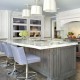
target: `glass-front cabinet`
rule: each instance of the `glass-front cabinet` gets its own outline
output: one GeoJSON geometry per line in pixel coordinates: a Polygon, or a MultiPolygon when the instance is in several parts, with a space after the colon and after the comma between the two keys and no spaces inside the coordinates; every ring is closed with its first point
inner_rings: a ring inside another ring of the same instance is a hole
{"type": "Polygon", "coordinates": [[[17,18],[13,18],[13,23],[20,24],[26,24],[27,22],[27,20],[25,19],[17,18]]]}
{"type": "Polygon", "coordinates": [[[41,20],[36,20],[30,19],[30,37],[41,37],[41,20]]]}
{"type": "Polygon", "coordinates": [[[20,39],[21,37],[19,35],[20,32],[24,30],[27,30],[27,19],[21,18],[13,18],[12,21],[12,27],[13,31],[12,35],[13,33],[12,38],[15,39],[20,39]]]}
{"type": "Polygon", "coordinates": [[[31,21],[30,19],[30,24],[41,25],[41,20],[36,20],[32,19],[31,21]]]}
{"type": "Polygon", "coordinates": [[[41,27],[39,26],[30,26],[30,37],[40,37],[41,35],[41,27]]]}
{"type": "Polygon", "coordinates": [[[17,17],[13,17],[12,20],[12,34],[11,38],[14,39],[21,39],[21,36],[20,38],[19,33],[23,30],[27,30],[28,31],[31,38],[38,37],[36,38],[40,38],[44,35],[42,35],[42,31],[44,31],[43,28],[44,27],[43,23],[43,19],[42,18],[38,19],[40,18],[36,19],[38,18],[27,18],[17,17]]]}

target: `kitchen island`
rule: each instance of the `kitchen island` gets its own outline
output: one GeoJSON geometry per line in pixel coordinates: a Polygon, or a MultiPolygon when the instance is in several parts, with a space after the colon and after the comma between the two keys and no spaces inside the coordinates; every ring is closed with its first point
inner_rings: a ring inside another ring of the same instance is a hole
{"type": "Polygon", "coordinates": [[[29,53],[32,53],[40,57],[41,58],[41,62],[36,64],[31,64],[30,67],[34,69],[36,71],[40,73],[46,77],[47,77],[47,80],[62,80],[66,79],[71,76],[73,76],[76,72],[76,47],[77,43],[75,42],[67,42],[60,40],[61,41],[47,40],[19,40],[21,41],[17,40],[19,41],[15,40],[17,41],[5,41],[11,44],[25,47],[25,51],[29,53]]]}

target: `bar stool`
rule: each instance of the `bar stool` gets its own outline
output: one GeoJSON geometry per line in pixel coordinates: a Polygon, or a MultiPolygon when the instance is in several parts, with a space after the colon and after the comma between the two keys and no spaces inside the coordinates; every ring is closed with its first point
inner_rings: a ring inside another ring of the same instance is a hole
{"type": "Polygon", "coordinates": [[[4,42],[2,41],[0,41],[0,66],[2,67],[6,67],[6,63],[5,60],[6,56],[4,51],[2,43],[4,42]]]}
{"type": "MultiPolygon", "coordinates": [[[[7,58],[6,61],[6,65],[8,68],[11,63],[7,62],[10,60],[14,60],[14,58],[12,52],[11,47],[9,43],[3,42],[2,45],[4,51],[7,58]]],[[[15,65],[13,67],[14,67],[12,72],[7,73],[12,76],[12,75],[16,74],[16,70],[17,71],[15,66],[16,66],[16,63],[15,62],[11,64],[15,65]]]]}
{"type": "Polygon", "coordinates": [[[0,52],[4,52],[2,50],[2,43],[1,45],[2,42],[0,40],[0,52]]]}
{"type": "Polygon", "coordinates": [[[32,54],[25,54],[24,49],[23,47],[19,47],[11,45],[12,50],[15,62],[16,62],[20,65],[26,65],[26,77],[22,77],[26,79],[25,80],[29,79],[28,78],[28,64],[30,64],[40,62],[40,57],[36,56],[32,54]]]}
{"type": "Polygon", "coordinates": [[[11,59],[13,59],[13,55],[11,49],[9,48],[11,48],[6,42],[2,42],[2,47],[5,54],[7,58],[6,61],[8,65],[8,60],[11,59]]]}
{"type": "Polygon", "coordinates": [[[1,55],[0,53],[1,56],[5,56],[4,51],[2,44],[4,42],[0,41],[0,49],[1,55]]]}
{"type": "MultiPolygon", "coordinates": [[[[3,44],[5,43],[2,41],[0,41],[0,52],[3,53],[5,58],[6,58],[6,55],[3,44]]],[[[2,60],[0,66],[5,67],[7,67],[7,58],[5,62],[5,59],[3,62],[2,60]]],[[[1,57],[2,57],[2,56],[1,55],[1,57]]]]}

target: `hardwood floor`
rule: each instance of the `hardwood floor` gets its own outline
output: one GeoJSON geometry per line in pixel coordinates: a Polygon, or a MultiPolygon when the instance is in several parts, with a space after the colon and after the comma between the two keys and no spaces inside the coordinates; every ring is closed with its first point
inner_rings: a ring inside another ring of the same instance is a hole
{"type": "MultiPolygon", "coordinates": [[[[0,80],[16,80],[16,78],[15,77],[11,77],[7,75],[7,71],[6,68],[3,68],[0,66],[0,80]]],[[[76,67],[77,69],[76,69],[76,74],[68,79],[65,80],[80,80],[80,58],[78,58],[76,63],[76,67]]],[[[38,77],[37,80],[46,80],[46,78],[43,76],[42,75],[38,74],[38,77]]],[[[1,62],[1,60],[3,60],[3,58],[0,58],[0,62],[1,62]]],[[[5,58],[4,58],[5,59],[5,58]]],[[[21,80],[21,79],[20,80],[21,80]]]]}

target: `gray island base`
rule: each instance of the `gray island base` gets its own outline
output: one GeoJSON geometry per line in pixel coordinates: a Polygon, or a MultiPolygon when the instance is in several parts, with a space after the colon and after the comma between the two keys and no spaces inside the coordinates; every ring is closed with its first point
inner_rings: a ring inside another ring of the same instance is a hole
{"type": "Polygon", "coordinates": [[[30,65],[31,69],[32,68],[43,75],[47,77],[47,80],[64,80],[72,76],[76,73],[76,46],[74,45],[70,46],[60,47],[59,48],[45,49],[41,50],[30,48],[26,48],[27,53],[29,50],[29,53],[32,53],[40,57],[41,58],[41,62],[39,63],[30,65]]]}
{"type": "Polygon", "coordinates": [[[21,46],[25,48],[26,53],[31,53],[36,55],[40,57],[41,58],[41,62],[40,62],[36,64],[31,64],[30,67],[34,69],[36,71],[40,73],[46,77],[47,79],[48,80],[64,80],[72,76],[76,73],[76,45],[79,43],[73,42],[65,42],[61,40],[61,41],[54,40],[46,41],[37,41],[33,40],[35,41],[31,40],[28,41],[24,40],[26,41],[20,40],[21,41],[17,40],[19,41],[13,41],[9,40],[11,41],[5,41],[8,43],[15,45],[21,46]]]}

